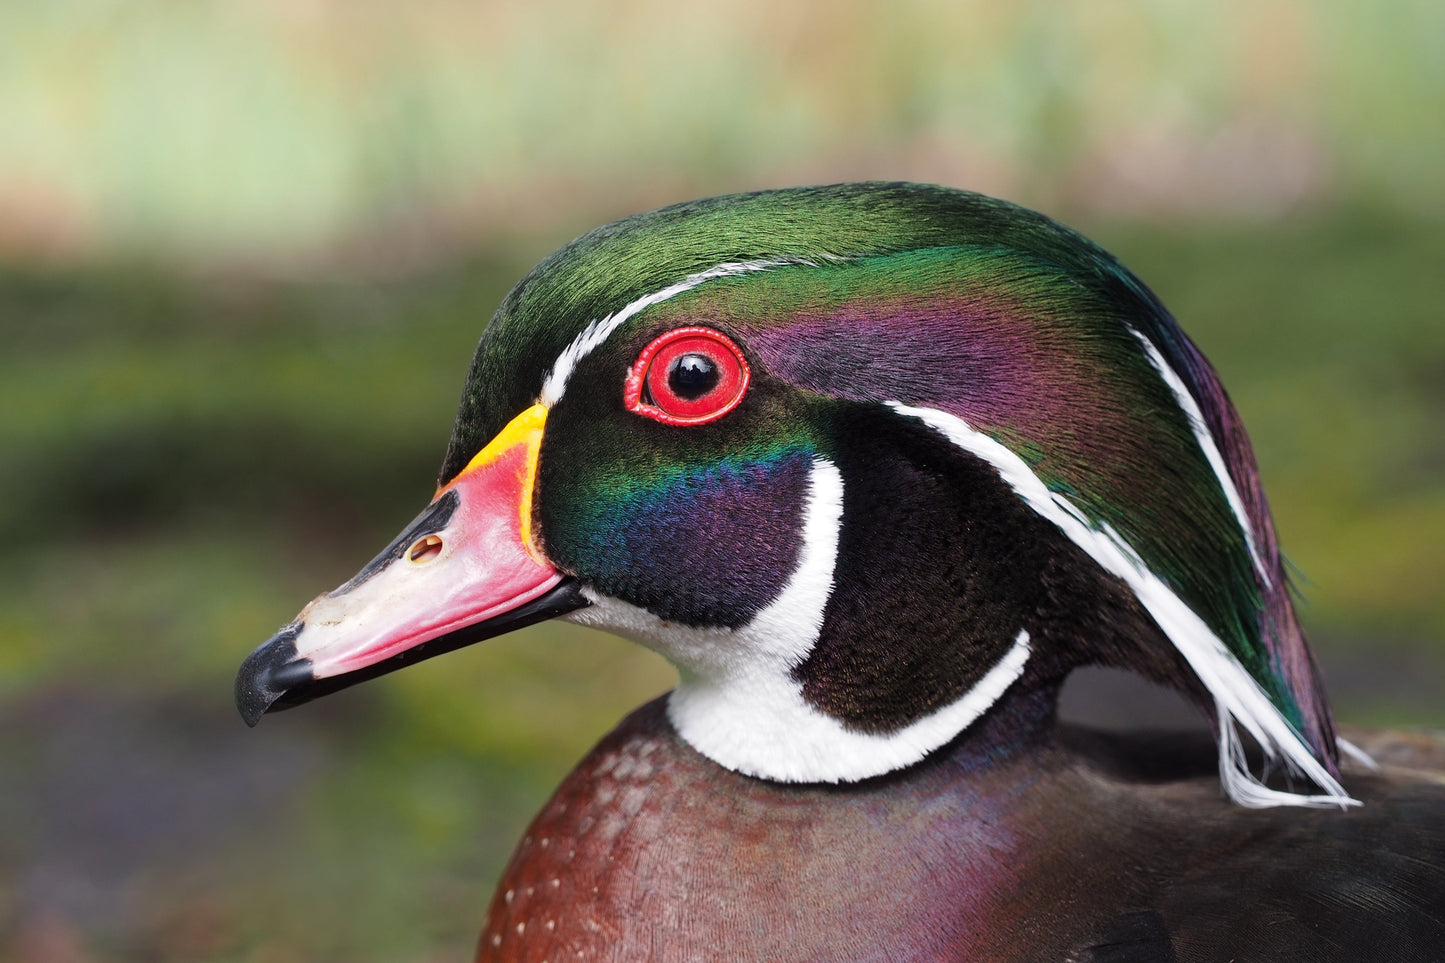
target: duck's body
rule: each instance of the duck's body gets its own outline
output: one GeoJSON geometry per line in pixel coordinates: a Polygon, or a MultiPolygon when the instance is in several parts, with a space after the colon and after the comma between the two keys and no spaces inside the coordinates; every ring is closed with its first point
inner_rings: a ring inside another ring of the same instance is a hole
{"type": "Polygon", "coordinates": [[[670,961],[1073,961],[1077,963],[1439,961],[1445,953],[1445,912],[1439,884],[1445,869],[1445,787],[1403,774],[1356,776],[1349,783],[1364,805],[1347,811],[1243,810],[1220,797],[1213,743],[1206,737],[1105,737],[1051,726],[1037,699],[1002,707],[973,734],[903,772],[841,787],[778,784],[732,773],[697,753],[676,736],[661,699],[632,714],[573,771],[527,831],[492,900],[478,948],[478,961],[645,960],[670,961]],[[1030,737],[1015,737],[1032,716],[1039,724],[1030,737]],[[1011,748],[1000,753],[990,738],[1005,735],[1011,748]]]}
{"type": "Polygon", "coordinates": [[[483,959],[1428,960],[1445,954],[1445,794],[1439,781],[1342,780],[1333,719],[1301,629],[1247,437],[1212,369],[1145,285],[1085,238],[1033,212],[974,194],[916,185],[864,184],[738,195],[664,209],[597,229],[548,258],[510,293],[480,341],[434,500],[397,540],[347,584],[317,599],[241,667],[236,697],[246,719],[543,618],[562,617],[628,636],[665,654],[680,670],[677,690],[624,725],[566,781],[509,868],[480,946],[483,959]],[[1052,723],[1058,689],[1074,668],[1098,663],[1132,670],[1191,698],[1215,724],[1218,786],[1187,759],[1163,773],[1138,745],[1062,742],[1052,723]],[[1246,733],[1264,757],[1246,758],[1246,733]]]}

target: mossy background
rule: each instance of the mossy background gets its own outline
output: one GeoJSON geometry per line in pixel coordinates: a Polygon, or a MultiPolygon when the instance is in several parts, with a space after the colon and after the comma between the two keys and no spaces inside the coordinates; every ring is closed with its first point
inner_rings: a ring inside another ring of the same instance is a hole
{"type": "Polygon", "coordinates": [[[1067,220],[1109,247],[1157,290],[1218,367],[1255,440],[1284,546],[1299,571],[1306,620],[1346,722],[1445,723],[1445,315],[1445,114],[1445,8],[1426,2],[924,3],[472,3],[18,0],[0,9],[0,961],[416,961],[466,958],[494,879],[526,820],[573,761],[627,709],[671,684],[664,663],[615,639],[549,626],[493,641],[244,728],[231,707],[230,679],[241,658],[315,594],[346,579],[428,499],[476,336],[506,289],[546,252],[595,224],[658,204],[727,190],[872,177],[937,181],[1001,194],[1067,220]]]}

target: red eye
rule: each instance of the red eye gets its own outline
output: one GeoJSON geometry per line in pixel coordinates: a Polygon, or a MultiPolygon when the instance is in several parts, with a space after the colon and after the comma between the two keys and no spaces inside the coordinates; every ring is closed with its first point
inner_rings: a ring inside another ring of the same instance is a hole
{"type": "Polygon", "coordinates": [[[629,410],[667,424],[692,425],[715,421],[741,403],[750,378],[750,371],[741,351],[730,339],[718,332],[704,327],[684,327],[666,333],[653,340],[640,354],[626,378],[623,401],[629,410]]]}

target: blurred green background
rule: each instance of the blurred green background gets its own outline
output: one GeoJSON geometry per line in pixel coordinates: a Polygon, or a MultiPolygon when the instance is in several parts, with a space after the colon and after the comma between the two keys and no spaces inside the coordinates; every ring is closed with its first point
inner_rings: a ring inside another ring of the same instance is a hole
{"type": "Polygon", "coordinates": [[[238,661],[311,597],[349,577],[429,499],[471,347],[502,294],[536,260],[583,229],[654,205],[731,190],[863,178],[930,180],[1000,194],[1069,221],[1113,250],[1161,294],[1219,369],[1254,436],[1285,549],[1300,571],[1307,620],[1344,720],[1372,724],[1445,722],[1445,431],[1445,177],[1445,6],[1432,2],[1177,0],[1165,3],[839,2],[696,4],[642,0],[603,4],[281,0],[9,0],[0,14],[0,961],[423,961],[467,958],[493,883],[525,822],[576,758],[626,710],[671,684],[664,663],[613,638],[547,627],[460,652],[244,729],[230,703],[238,661]]]}

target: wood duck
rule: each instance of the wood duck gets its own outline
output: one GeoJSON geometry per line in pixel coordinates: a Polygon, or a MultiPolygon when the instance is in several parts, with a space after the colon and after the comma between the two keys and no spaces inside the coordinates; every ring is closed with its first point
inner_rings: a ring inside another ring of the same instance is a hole
{"type": "Polygon", "coordinates": [[[677,689],[624,720],[569,776],[522,840],[490,906],[478,960],[1019,960],[1023,961],[1438,960],[1445,958],[1445,779],[1388,768],[1342,781],[1340,755],[1365,755],[1337,737],[1316,667],[1299,626],[1249,442],[1217,376],[1150,290],[1101,248],[1042,215],[973,193],[908,184],[859,184],[736,195],[670,207],[593,230],[540,263],[506,298],[479,342],[433,501],[381,554],[246,658],[236,685],[245,721],[516,627],[556,617],[625,635],[664,654],[679,670],[677,689]],[[1207,744],[1089,734],[1056,724],[1058,688],[1076,666],[1119,666],[1180,690],[1214,720],[1207,744]]]}

